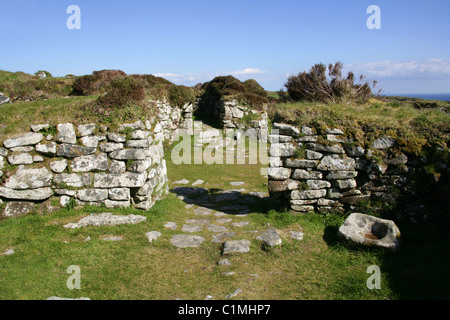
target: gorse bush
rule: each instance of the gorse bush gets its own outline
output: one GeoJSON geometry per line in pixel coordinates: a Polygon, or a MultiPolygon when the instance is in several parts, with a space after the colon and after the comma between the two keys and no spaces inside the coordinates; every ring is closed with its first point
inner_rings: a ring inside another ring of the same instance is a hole
{"type": "Polygon", "coordinates": [[[112,80],[106,94],[102,96],[97,99],[97,104],[103,107],[109,108],[112,107],[122,107],[131,104],[139,104],[145,97],[145,93],[144,86],[141,81],[131,78],[123,78],[121,79],[112,80]]]}
{"type": "Polygon", "coordinates": [[[284,86],[287,91],[281,90],[279,93],[280,100],[283,102],[294,101],[302,101],[306,102],[310,101],[328,103],[365,102],[373,95],[372,91],[377,85],[377,81],[368,82],[364,82],[364,77],[360,76],[358,83],[355,83],[355,75],[350,71],[345,79],[342,75],[343,64],[340,61],[335,64],[331,64],[327,67],[323,64],[316,64],[307,72],[302,72],[298,75],[289,77],[284,86]]]}

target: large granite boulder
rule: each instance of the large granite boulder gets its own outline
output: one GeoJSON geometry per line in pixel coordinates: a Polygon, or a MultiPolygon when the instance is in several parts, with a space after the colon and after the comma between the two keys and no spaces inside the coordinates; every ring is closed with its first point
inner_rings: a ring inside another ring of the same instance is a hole
{"type": "Polygon", "coordinates": [[[352,213],[345,221],[338,231],[338,236],[349,244],[355,246],[359,245],[376,246],[386,248],[394,252],[398,252],[400,249],[400,244],[399,240],[400,236],[400,231],[396,225],[392,220],[387,220],[374,217],[369,215],[358,213],[352,213]]]}

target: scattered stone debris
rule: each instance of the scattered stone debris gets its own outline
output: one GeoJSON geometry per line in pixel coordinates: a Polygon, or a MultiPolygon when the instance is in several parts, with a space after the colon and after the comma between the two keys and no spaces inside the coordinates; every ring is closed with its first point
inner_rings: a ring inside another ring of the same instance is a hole
{"type": "Polygon", "coordinates": [[[177,224],[174,222],[168,222],[163,226],[168,229],[175,230],[177,229],[177,224]]]}

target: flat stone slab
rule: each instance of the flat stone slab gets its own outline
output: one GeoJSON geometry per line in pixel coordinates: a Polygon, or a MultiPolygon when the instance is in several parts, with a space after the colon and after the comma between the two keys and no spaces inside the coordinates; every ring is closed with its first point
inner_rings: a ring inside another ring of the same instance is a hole
{"type": "Polygon", "coordinates": [[[123,239],[123,237],[119,236],[112,236],[108,237],[102,238],[103,241],[112,241],[110,242],[122,241],[123,239]]]}
{"type": "Polygon", "coordinates": [[[174,184],[180,184],[185,185],[189,183],[189,180],[183,179],[184,180],[179,180],[172,183],[174,184]]]}
{"type": "Polygon", "coordinates": [[[202,231],[202,227],[199,225],[191,225],[185,224],[184,226],[183,224],[182,230],[183,232],[187,232],[192,233],[202,231]]]}
{"type": "Polygon", "coordinates": [[[92,300],[90,299],[85,297],[72,299],[73,298],[67,298],[61,297],[53,296],[46,299],[47,300],[92,300]]]}
{"type": "Polygon", "coordinates": [[[211,215],[213,211],[212,209],[201,207],[199,207],[194,209],[194,214],[196,215],[200,215],[204,216],[211,215]]]}
{"type": "Polygon", "coordinates": [[[269,228],[256,238],[258,240],[263,241],[264,244],[270,247],[273,247],[282,244],[282,240],[277,230],[273,228],[269,228]]]}
{"type": "Polygon", "coordinates": [[[63,226],[65,228],[70,229],[74,229],[91,225],[92,226],[113,226],[127,224],[135,224],[143,222],[147,220],[147,218],[143,216],[135,215],[119,216],[121,215],[114,215],[110,213],[103,213],[99,214],[92,214],[86,217],[81,219],[76,223],[71,223],[63,226]]]}
{"type": "Polygon", "coordinates": [[[229,240],[224,243],[223,255],[235,253],[244,253],[249,252],[251,244],[249,240],[229,240]]]}
{"type": "Polygon", "coordinates": [[[212,224],[211,224],[207,225],[207,227],[208,231],[218,233],[222,232],[226,232],[229,230],[224,226],[216,225],[212,224]]]}
{"type": "Polygon", "coordinates": [[[240,186],[245,184],[245,182],[230,182],[230,185],[235,186],[240,186]]]}
{"type": "Polygon", "coordinates": [[[225,233],[220,233],[213,236],[212,242],[217,243],[222,243],[227,239],[228,239],[232,238],[236,236],[236,233],[234,232],[223,232],[225,233]]]}
{"type": "Polygon", "coordinates": [[[233,221],[233,219],[229,218],[219,218],[221,219],[217,219],[216,222],[216,223],[220,224],[224,224],[229,223],[233,221]]]}
{"type": "Polygon", "coordinates": [[[241,222],[237,222],[230,224],[234,227],[243,227],[249,225],[249,222],[247,221],[243,221],[241,222]]]}
{"type": "Polygon", "coordinates": [[[187,224],[196,225],[206,225],[210,223],[210,220],[208,219],[187,219],[186,222],[187,224]]]}
{"type": "Polygon", "coordinates": [[[242,293],[242,290],[238,288],[239,289],[237,289],[232,293],[226,296],[225,299],[230,299],[235,297],[239,294],[242,293]]]}
{"type": "Polygon", "coordinates": [[[175,246],[179,248],[197,247],[201,245],[205,240],[204,238],[196,235],[174,235],[172,239],[171,238],[171,243],[175,246]]]}

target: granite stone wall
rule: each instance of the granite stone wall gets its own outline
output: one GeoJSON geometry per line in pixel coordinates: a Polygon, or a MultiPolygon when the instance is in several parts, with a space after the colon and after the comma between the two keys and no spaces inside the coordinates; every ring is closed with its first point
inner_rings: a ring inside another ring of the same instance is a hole
{"type": "Polygon", "coordinates": [[[168,191],[167,172],[162,143],[169,130],[147,121],[139,121],[134,123],[122,124],[114,131],[105,126],[93,124],[75,126],[70,123],[59,124],[55,127],[51,127],[47,124],[32,125],[30,132],[5,140],[0,150],[0,200],[2,204],[4,216],[13,216],[28,212],[38,203],[56,198],[62,207],[71,202],[77,204],[104,205],[108,208],[131,207],[147,210],[158,200],[164,197],[168,191]]]}

